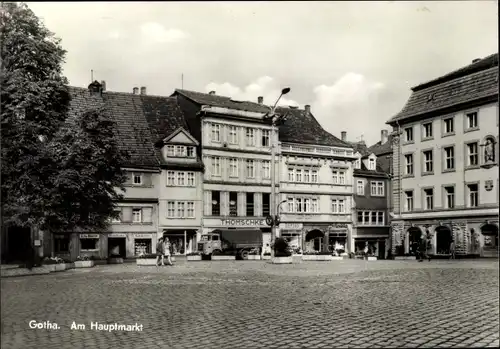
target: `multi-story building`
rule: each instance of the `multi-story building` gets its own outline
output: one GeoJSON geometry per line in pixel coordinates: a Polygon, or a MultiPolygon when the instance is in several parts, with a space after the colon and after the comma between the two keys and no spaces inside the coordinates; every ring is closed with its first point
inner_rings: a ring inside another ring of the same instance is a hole
{"type": "Polygon", "coordinates": [[[430,240],[432,255],[445,255],[449,253],[451,239],[455,242],[457,255],[496,256],[498,251],[498,223],[499,193],[498,164],[498,53],[482,59],[474,60],[470,65],[413,88],[411,96],[401,112],[387,122],[393,127],[393,135],[397,143],[393,148],[394,218],[392,222],[393,248],[400,253],[410,253],[413,243],[424,237],[430,240]]]}
{"type": "MultiPolygon", "coordinates": [[[[388,161],[383,156],[379,157],[375,153],[378,149],[389,144],[387,130],[382,130],[381,135],[381,141],[368,149],[364,141],[352,143],[355,153],[356,159],[353,166],[354,167],[353,174],[354,178],[353,183],[353,226],[351,240],[352,252],[358,253],[364,251],[367,246],[369,251],[380,259],[385,259],[390,245],[389,200],[390,194],[389,187],[390,182],[387,165],[388,161]]],[[[342,139],[346,140],[347,135],[346,132],[342,132],[342,139]]]]}
{"type": "Polygon", "coordinates": [[[105,90],[105,85],[94,82],[87,88],[70,87],[71,99],[70,116],[76,116],[97,107],[104,107],[108,114],[117,124],[116,134],[122,148],[128,150],[130,154],[130,159],[124,167],[128,176],[125,186],[126,190],[122,201],[117,203],[117,210],[120,211],[119,218],[110,222],[109,228],[103,232],[94,231],[52,232],[45,234],[44,241],[44,255],[52,254],[74,260],[78,255],[85,255],[103,259],[111,255],[118,255],[122,257],[132,257],[142,253],[154,253],[157,231],[159,163],[154,147],[151,142],[151,134],[145,118],[141,100],[147,96],[137,94],[109,92],[105,90]]]}
{"type": "Polygon", "coordinates": [[[189,133],[183,112],[178,105],[176,97],[143,96],[142,101],[145,116],[149,124],[153,138],[153,142],[157,148],[161,172],[159,178],[157,191],[159,204],[158,227],[158,236],[168,237],[173,247],[173,254],[182,254],[193,252],[196,248],[196,236],[200,231],[203,212],[202,192],[203,178],[203,166],[199,151],[199,142],[189,133]]]}
{"type": "Polygon", "coordinates": [[[323,129],[311,112],[310,106],[306,105],[304,110],[293,108],[278,108],[278,112],[285,116],[285,122],[279,127],[279,136],[281,152],[279,161],[280,197],[279,202],[283,204],[279,234],[289,239],[292,246],[299,247],[305,251],[351,250],[350,237],[352,229],[351,209],[352,205],[352,164],[354,157],[352,146],[346,142],[340,140],[323,129]]]}
{"type": "Polygon", "coordinates": [[[207,94],[177,89],[174,94],[187,118],[189,128],[195,138],[199,142],[205,168],[203,183],[204,214],[202,232],[207,233],[215,230],[234,229],[241,230],[242,234],[249,229],[259,229],[263,234],[264,247],[270,243],[270,228],[265,221],[265,217],[270,214],[271,196],[271,144],[277,141],[277,132],[272,130],[272,126],[265,116],[271,110],[263,104],[231,100],[231,98],[217,95],[213,92],[207,94]]]}

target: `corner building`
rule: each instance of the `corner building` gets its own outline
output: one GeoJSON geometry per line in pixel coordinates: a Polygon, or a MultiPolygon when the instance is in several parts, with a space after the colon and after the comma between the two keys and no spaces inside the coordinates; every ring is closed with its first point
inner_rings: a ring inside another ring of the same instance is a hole
{"type": "Polygon", "coordinates": [[[393,164],[394,168],[393,187],[394,217],[392,223],[392,233],[393,251],[396,255],[405,253],[414,254],[412,246],[425,236],[431,243],[429,253],[435,256],[449,256],[451,239],[455,241],[457,256],[498,256],[498,210],[499,206],[498,141],[499,112],[498,107],[498,53],[482,59],[475,60],[469,65],[431,81],[412,88],[412,93],[403,110],[387,123],[393,127],[393,164]]]}

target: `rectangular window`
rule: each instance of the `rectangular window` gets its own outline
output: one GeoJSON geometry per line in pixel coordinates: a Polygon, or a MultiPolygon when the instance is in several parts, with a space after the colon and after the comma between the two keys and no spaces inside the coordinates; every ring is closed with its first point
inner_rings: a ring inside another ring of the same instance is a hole
{"type": "Polygon", "coordinates": [[[377,225],[384,225],[384,212],[380,211],[378,211],[377,214],[377,225]]]}
{"type": "Polygon", "coordinates": [[[167,156],[170,157],[174,157],[175,155],[175,147],[172,145],[168,145],[167,148],[167,156]]]}
{"type": "Polygon", "coordinates": [[[187,180],[188,184],[186,185],[191,186],[195,186],[195,173],[193,172],[188,172],[187,175],[187,180]]]}
{"type": "Polygon", "coordinates": [[[142,210],[140,209],[133,209],[132,212],[133,221],[134,223],[138,223],[142,222],[142,210]]]}
{"type": "Polygon", "coordinates": [[[412,142],[413,140],[413,128],[411,127],[407,128],[405,128],[405,141],[408,142],[412,142]]]}
{"type": "Polygon", "coordinates": [[[246,193],[246,216],[252,217],[256,215],[255,214],[254,207],[255,209],[254,200],[254,193],[246,193]]]}
{"type": "Polygon", "coordinates": [[[268,130],[262,130],[262,146],[265,147],[269,147],[270,145],[270,131],[268,130]]]}
{"type": "Polygon", "coordinates": [[[229,143],[233,144],[237,144],[238,143],[237,132],[237,127],[235,126],[229,126],[229,143]]]}
{"type": "Polygon", "coordinates": [[[303,199],[301,198],[296,198],[295,201],[295,212],[299,213],[303,213],[304,211],[304,206],[303,199]]]}
{"type": "Polygon", "coordinates": [[[467,146],[467,153],[468,163],[467,161],[468,166],[477,166],[478,164],[478,143],[476,142],[472,142],[474,143],[468,143],[467,146]]]}
{"type": "Polygon", "coordinates": [[[346,182],[346,180],[345,171],[339,171],[339,184],[345,184],[346,182]]]}
{"type": "Polygon", "coordinates": [[[413,154],[407,154],[405,155],[406,173],[408,175],[413,175],[413,170],[414,172],[413,165],[413,154]]]}
{"type": "Polygon", "coordinates": [[[238,193],[236,192],[229,192],[229,215],[232,216],[237,216],[238,198],[238,193]]]}
{"type": "Polygon", "coordinates": [[[316,213],[320,212],[319,211],[319,208],[318,199],[314,198],[312,199],[311,200],[311,212],[316,213]]]}
{"type": "Polygon", "coordinates": [[[454,121],[453,117],[451,117],[443,120],[444,126],[444,133],[445,135],[454,133],[454,121]]]}
{"type": "Polygon", "coordinates": [[[185,202],[180,201],[178,202],[177,203],[177,217],[180,218],[184,218],[185,216],[185,202]]]}
{"type": "Polygon", "coordinates": [[[359,224],[363,224],[363,211],[357,211],[357,221],[359,224]]]}
{"type": "Polygon", "coordinates": [[[247,178],[255,178],[255,169],[254,160],[249,159],[247,160],[246,160],[247,178]]]}
{"type": "Polygon", "coordinates": [[[221,158],[219,157],[212,157],[212,175],[215,176],[220,176],[221,174],[221,158]]]}
{"type": "Polygon", "coordinates": [[[454,157],[454,147],[452,146],[450,147],[446,147],[444,148],[445,162],[445,168],[446,170],[450,170],[455,168],[454,157]]]}
{"type": "Polygon", "coordinates": [[[174,186],[175,184],[175,172],[173,171],[168,171],[167,174],[167,185],[170,186],[174,186]]]}
{"type": "Polygon", "coordinates": [[[210,139],[214,142],[220,142],[220,125],[216,124],[212,124],[212,139],[210,139]]]}
{"type": "Polygon", "coordinates": [[[293,168],[288,168],[288,181],[290,182],[294,182],[295,180],[295,172],[293,168]]]}
{"type": "Polygon", "coordinates": [[[375,170],[376,168],[376,160],[374,158],[370,158],[369,161],[369,170],[375,170]]]}
{"type": "Polygon", "coordinates": [[[477,128],[478,126],[478,116],[477,112],[466,113],[466,123],[467,121],[466,129],[470,129],[477,128]]]}
{"type": "Polygon", "coordinates": [[[365,188],[364,181],[362,180],[357,180],[357,195],[365,195],[365,188]]]}
{"type": "Polygon", "coordinates": [[[444,187],[445,193],[445,198],[446,208],[450,209],[455,207],[455,190],[454,186],[446,186],[448,187],[444,187]]]}
{"type": "Polygon", "coordinates": [[[268,193],[264,193],[262,194],[263,206],[263,216],[268,216],[270,213],[270,203],[271,205],[270,194],[268,193]]]}
{"type": "Polygon", "coordinates": [[[294,212],[294,199],[290,197],[288,198],[287,199],[287,212],[294,212]]]}
{"type": "Polygon", "coordinates": [[[339,204],[337,199],[332,199],[332,213],[339,213],[339,204]]]}
{"type": "Polygon", "coordinates": [[[177,146],[176,147],[176,157],[186,157],[186,147],[184,146],[179,146],[181,145],[177,146]]]}
{"type": "Polygon", "coordinates": [[[371,184],[371,196],[384,196],[384,183],[380,181],[372,181],[371,184]]]}
{"type": "Polygon", "coordinates": [[[230,177],[239,177],[238,168],[238,159],[234,158],[230,158],[232,159],[229,159],[229,171],[230,177]]]}
{"type": "Polygon", "coordinates": [[[121,209],[119,210],[114,210],[114,214],[115,213],[117,217],[116,218],[112,218],[111,221],[113,223],[121,223],[122,220],[121,215],[122,212],[121,209]]]}
{"type": "Polygon", "coordinates": [[[303,180],[305,183],[309,183],[310,181],[310,170],[304,170],[303,173],[303,180]]]}
{"type": "Polygon", "coordinates": [[[471,207],[478,207],[478,198],[478,184],[469,184],[467,185],[468,193],[468,206],[471,207]]]}
{"type": "Polygon", "coordinates": [[[303,211],[307,213],[310,213],[311,211],[311,199],[307,198],[305,198],[304,200],[303,198],[304,205],[304,209],[303,211]]]}
{"type": "Polygon", "coordinates": [[[143,181],[142,180],[142,176],[143,175],[134,173],[133,176],[133,184],[136,185],[142,185],[143,181]]]}
{"type": "Polygon", "coordinates": [[[409,212],[413,211],[414,207],[414,200],[413,191],[405,191],[405,195],[406,201],[405,208],[407,212],[409,212]]]}
{"type": "Polygon", "coordinates": [[[195,150],[194,152],[195,148],[193,147],[187,147],[187,157],[195,157],[195,150]]]}
{"type": "Polygon", "coordinates": [[[424,209],[427,210],[431,210],[434,208],[433,201],[433,194],[434,196],[433,189],[431,188],[427,189],[424,189],[424,196],[425,202],[424,209]]]}
{"type": "Polygon", "coordinates": [[[345,200],[341,199],[339,199],[338,202],[338,207],[339,213],[345,213],[345,200]]]}
{"type": "Polygon", "coordinates": [[[428,123],[423,124],[423,138],[431,138],[433,137],[433,133],[432,122],[428,123]]]}
{"type": "Polygon", "coordinates": [[[175,216],[175,201],[168,201],[167,204],[167,217],[170,218],[174,218],[175,216]]]}
{"type": "Polygon", "coordinates": [[[254,131],[255,130],[251,128],[247,128],[246,131],[246,145],[249,146],[254,146],[255,144],[254,131]]]}
{"type": "Polygon", "coordinates": [[[83,251],[91,251],[98,250],[99,248],[99,239],[97,238],[80,238],[80,249],[83,251]]]}
{"type": "Polygon", "coordinates": [[[180,186],[185,186],[185,172],[179,171],[181,172],[177,172],[177,185],[180,186]]]}
{"type": "Polygon", "coordinates": [[[339,177],[338,172],[337,170],[333,170],[332,172],[333,178],[333,184],[339,184],[339,177]]]}
{"type": "Polygon", "coordinates": [[[190,201],[188,201],[187,204],[187,217],[190,218],[195,218],[195,213],[194,202],[190,201]]]}
{"type": "Polygon", "coordinates": [[[270,161],[268,161],[264,160],[263,162],[262,160],[262,170],[263,178],[267,179],[270,178],[271,178],[270,171],[270,161]]]}
{"type": "Polygon", "coordinates": [[[368,225],[370,222],[370,211],[363,211],[363,224],[368,225]]]}
{"type": "Polygon", "coordinates": [[[301,169],[297,169],[295,173],[295,181],[298,182],[302,182],[302,171],[301,169]]]}
{"type": "Polygon", "coordinates": [[[370,224],[373,225],[377,225],[377,212],[370,212],[370,224]]]}
{"type": "Polygon", "coordinates": [[[318,171],[316,170],[312,170],[311,175],[311,182],[314,183],[318,183],[318,171]]]}
{"type": "Polygon", "coordinates": [[[424,172],[428,173],[432,173],[433,171],[433,152],[432,150],[428,150],[423,152],[424,158],[424,172]]]}
{"type": "Polygon", "coordinates": [[[212,215],[215,216],[220,216],[221,212],[221,192],[217,191],[212,191],[212,203],[211,201],[212,207],[212,215]]]}

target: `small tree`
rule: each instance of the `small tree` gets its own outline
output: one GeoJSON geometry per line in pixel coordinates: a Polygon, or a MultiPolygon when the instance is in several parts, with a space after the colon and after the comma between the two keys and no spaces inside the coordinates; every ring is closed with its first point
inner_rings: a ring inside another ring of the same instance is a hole
{"type": "Polygon", "coordinates": [[[292,252],[289,243],[287,239],[280,237],[279,237],[275,239],[275,240],[273,247],[275,254],[276,257],[284,257],[291,256],[292,252]]]}

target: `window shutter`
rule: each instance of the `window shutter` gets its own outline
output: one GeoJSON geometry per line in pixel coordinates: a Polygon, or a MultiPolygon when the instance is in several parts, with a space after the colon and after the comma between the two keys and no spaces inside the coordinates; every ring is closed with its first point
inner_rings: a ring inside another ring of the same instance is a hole
{"type": "Polygon", "coordinates": [[[126,179],[125,184],[130,185],[133,183],[133,174],[130,172],[126,172],[127,179],[126,177],[126,179]]]}
{"type": "Polygon", "coordinates": [[[132,222],[132,207],[123,207],[122,213],[123,217],[123,222],[132,222]]]}
{"type": "Polygon", "coordinates": [[[144,185],[147,186],[152,186],[152,173],[144,173],[143,175],[144,185]]]}
{"type": "Polygon", "coordinates": [[[143,222],[147,223],[151,223],[152,221],[152,208],[148,207],[142,209],[143,221],[143,222]]]}

